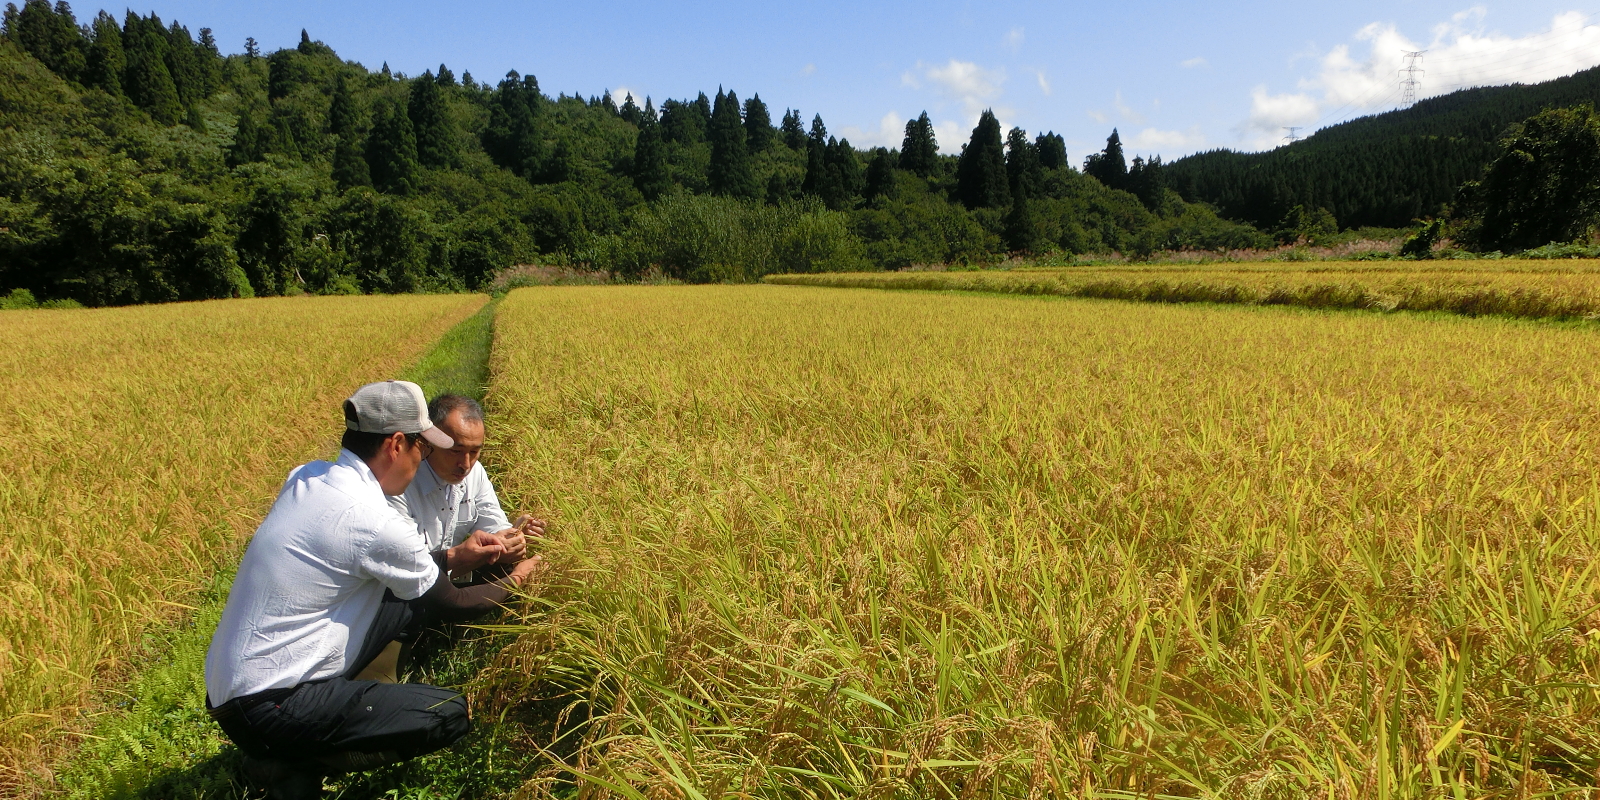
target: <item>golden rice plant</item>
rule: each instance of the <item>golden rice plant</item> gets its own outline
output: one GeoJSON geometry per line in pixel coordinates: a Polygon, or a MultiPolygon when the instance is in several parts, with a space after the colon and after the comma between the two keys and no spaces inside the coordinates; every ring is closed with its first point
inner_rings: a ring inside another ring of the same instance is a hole
{"type": "Polygon", "coordinates": [[[510,629],[519,635],[481,679],[478,713],[525,715],[557,695],[571,703],[565,740],[536,742],[561,761],[526,785],[524,795],[635,798],[832,797],[1167,797],[1266,798],[1535,797],[1591,791],[1600,765],[1600,456],[1600,336],[1587,329],[1502,320],[759,286],[520,289],[502,303],[492,364],[493,466],[509,502],[550,516],[549,574],[510,629]]]}
{"type": "Polygon", "coordinates": [[[1600,314],[1600,262],[1577,260],[1517,261],[1361,262],[1275,262],[1126,265],[995,271],[847,273],[768,276],[767,282],[776,284],[891,289],[955,290],[1034,295],[1053,295],[1173,303],[1197,302],[1410,311],[1441,311],[1471,316],[1494,315],[1533,318],[1593,318],[1600,314]]]}
{"type": "Polygon", "coordinates": [[[0,787],[24,791],[45,781],[48,758],[97,692],[108,692],[147,625],[182,614],[191,595],[232,563],[292,465],[326,454],[340,427],[339,400],[361,382],[388,377],[411,361],[438,335],[482,304],[485,297],[462,295],[248,300],[73,311],[0,312],[0,387],[6,400],[0,411],[0,535],[0,783],[0,787]]]}

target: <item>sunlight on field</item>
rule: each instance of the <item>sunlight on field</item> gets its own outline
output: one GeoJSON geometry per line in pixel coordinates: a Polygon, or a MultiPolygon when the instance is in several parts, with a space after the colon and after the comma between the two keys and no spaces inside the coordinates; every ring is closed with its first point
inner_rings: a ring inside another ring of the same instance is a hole
{"type": "Polygon", "coordinates": [[[519,289],[502,304],[493,361],[494,460],[509,504],[536,508],[553,518],[548,584],[477,693],[488,714],[552,692],[551,680],[595,701],[593,722],[569,763],[600,796],[1193,796],[1370,798],[1517,790],[1524,796],[1593,783],[1600,746],[1600,575],[1596,575],[1600,336],[1592,330],[1503,321],[770,287],[519,289]]]}
{"type": "Polygon", "coordinates": [[[34,783],[51,746],[50,734],[97,691],[110,688],[94,676],[116,676],[148,623],[173,618],[215,569],[228,567],[293,465],[326,453],[340,430],[339,400],[361,382],[387,377],[416,358],[434,338],[485,302],[482,296],[455,295],[226,301],[85,311],[0,312],[0,384],[8,401],[0,415],[0,449],[7,461],[0,473],[0,529],[6,536],[0,582],[0,754],[5,761],[0,786],[34,783]]]}
{"type": "Polygon", "coordinates": [[[1161,302],[1208,302],[1309,307],[1452,312],[1473,316],[1489,314],[1532,318],[1579,318],[1600,316],[1600,260],[1552,260],[1313,262],[1214,262],[1190,264],[1155,263],[1005,270],[850,273],[768,276],[767,283],[858,288],[981,291],[1012,294],[1069,296],[1161,302]]]}

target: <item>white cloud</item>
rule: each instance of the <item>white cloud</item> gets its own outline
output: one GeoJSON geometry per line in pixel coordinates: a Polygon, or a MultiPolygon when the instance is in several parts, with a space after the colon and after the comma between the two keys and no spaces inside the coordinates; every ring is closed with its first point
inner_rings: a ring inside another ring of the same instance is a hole
{"type": "Polygon", "coordinates": [[[1365,54],[1352,54],[1352,43],[1341,44],[1316,57],[1318,74],[1297,81],[1296,91],[1272,94],[1262,85],[1252,90],[1251,114],[1235,131],[1247,146],[1264,149],[1281,143],[1287,125],[1311,127],[1332,124],[1359,115],[1397,107],[1402,95],[1400,70],[1406,66],[1405,52],[1426,51],[1420,62],[1419,100],[1473,86],[1542,82],[1600,64],[1600,24],[1585,24],[1589,16],[1575,10],[1556,15],[1547,29],[1516,38],[1481,29],[1486,13],[1482,6],[1474,6],[1433,27],[1430,41],[1413,40],[1388,23],[1369,23],[1354,34],[1354,42],[1365,54]]]}
{"type": "Polygon", "coordinates": [[[1194,57],[1180,62],[1179,66],[1187,69],[1191,69],[1209,66],[1207,59],[1203,57],[1194,57]]]}
{"type": "Polygon", "coordinates": [[[1003,47],[1014,52],[1019,51],[1024,41],[1024,28],[1019,26],[1013,28],[1007,33],[1002,42],[1003,47]]]}
{"type": "Polygon", "coordinates": [[[1037,82],[1042,92],[1047,96],[1052,95],[1052,88],[1045,74],[1042,70],[1037,70],[1036,73],[1037,82]]]}
{"type": "Polygon", "coordinates": [[[1149,155],[1160,154],[1164,151],[1170,154],[1177,150],[1186,153],[1202,149],[1208,141],[1197,124],[1186,131],[1168,130],[1161,130],[1154,128],[1145,128],[1132,136],[1124,138],[1125,145],[1134,153],[1149,155]]]}
{"type": "Polygon", "coordinates": [[[804,76],[808,76],[816,72],[816,67],[814,63],[808,63],[799,71],[799,75],[804,76]]]}
{"type": "Polygon", "coordinates": [[[996,102],[1002,94],[1002,84],[1008,79],[1004,68],[988,69],[974,63],[952,59],[942,65],[932,65],[919,61],[913,69],[902,73],[902,84],[914,89],[933,88],[943,100],[959,103],[961,118],[956,120],[944,119],[934,123],[935,131],[940,143],[940,151],[950,153],[958,152],[983,110],[992,110],[1002,121],[1013,114],[1011,109],[996,102]]]}
{"type": "Polygon", "coordinates": [[[988,70],[973,63],[952,59],[943,66],[917,64],[924,78],[933,83],[946,98],[959,101],[974,117],[1001,93],[1000,85],[1007,79],[1004,69],[988,70]]]}
{"type": "Polygon", "coordinates": [[[1145,120],[1144,116],[1125,104],[1119,88],[1115,93],[1113,105],[1119,116],[1135,124],[1144,124],[1145,120]]]}
{"type": "Polygon", "coordinates": [[[849,140],[854,148],[861,149],[880,147],[898,148],[903,142],[905,121],[896,111],[889,111],[879,121],[877,129],[863,128],[856,126],[845,126],[838,133],[840,138],[849,140]]]}
{"type": "Polygon", "coordinates": [[[1104,112],[1097,110],[1089,110],[1085,112],[1091,119],[1098,123],[1104,124],[1108,121],[1108,117],[1104,112]]]}
{"type": "Polygon", "coordinates": [[[935,134],[938,142],[940,151],[947,154],[958,154],[963,146],[970,137],[971,129],[975,124],[964,127],[958,122],[946,120],[934,123],[935,134]]]}

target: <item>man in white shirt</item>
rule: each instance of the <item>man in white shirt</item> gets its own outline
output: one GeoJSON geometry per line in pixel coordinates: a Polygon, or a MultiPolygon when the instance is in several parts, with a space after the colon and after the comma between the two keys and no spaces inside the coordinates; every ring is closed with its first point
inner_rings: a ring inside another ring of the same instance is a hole
{"type": "MultiPolygon", "coordinates": [[[[521,516],[513,526],[501,506],[494,487],[479,460],[486,436],[483,410],[475,400],[458,394],[439,395],[429,405],[429,420],[455,442],[449,449],[424,443],[425,458],[405,492],[389,498],[390,505],[403,516],[414,521],[428,551],[433,552],[468,543],[476,532],[495,535],[507,552],[493,562],[499,566],[479,571],[479,579],[504,573],[506,567],[521,560],[526,553],[526,536],[543,536],[545,527],[544,521],[521,516]]],[[[453,573],[457,581],[471,580],[472,574],[453,573]]]]}
{"type": "MultiPolygon", "coordinates": [[[[506,548],[492,537],[474,537],[470,545],[430,554],[417,536],[414,524],[394,513],[385,496],[405,491],[423,457],[423,442],[446,450],[455,444],[426,417],[422,390],[411,382],[392,381],[361,386],[344,404],[346,428],[337,462],[312,462],[293,470],[243,558],[206,658],[207,704],[212,716],[245,754],[246,778],[265,787],[274,800],[320,797],[323,774],[372,767],[430,752],[455,742],[471,730],[465,702],[458,692],[426,685],[394,683],[395,666],[374,671],[372,664],[418,634],[423,602],[465,605],[480,602],[441,577],[447,569],[474,569],[501,558],[506,548]]],[[[528,558],[492,589],[501,592],[526,578],[536,560],[528,558]]]]}

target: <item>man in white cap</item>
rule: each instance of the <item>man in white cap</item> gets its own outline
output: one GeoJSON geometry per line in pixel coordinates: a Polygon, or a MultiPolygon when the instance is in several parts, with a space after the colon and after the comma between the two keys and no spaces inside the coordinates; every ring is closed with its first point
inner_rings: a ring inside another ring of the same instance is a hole
{"type": "Polygon", "coordinates": [[[207,705],[213,717],[245,754],[245,775],[276,800],[320,797],[326,773],[368,769],[450,746],[470,730],[466,704],[458,692],[426,685],[396,683],[399,649],[419,633],[423,605],[466,610],[493,606],[532,572],[538,560],[524,559],[496,584],[460,589],[442,575],[483,566],[505,555],[504,544],[487,534],[430,555],[412,522],[394,513],[385,496],[404,492],[423,458],[423,442],[448,450],[455,443],[429,421],[421,388],[410,382],[390,381],[362,386],[343,404],[346,427],[337,462],[314,461],[293,470],[245,553],[206,658],[207,705]]]}

